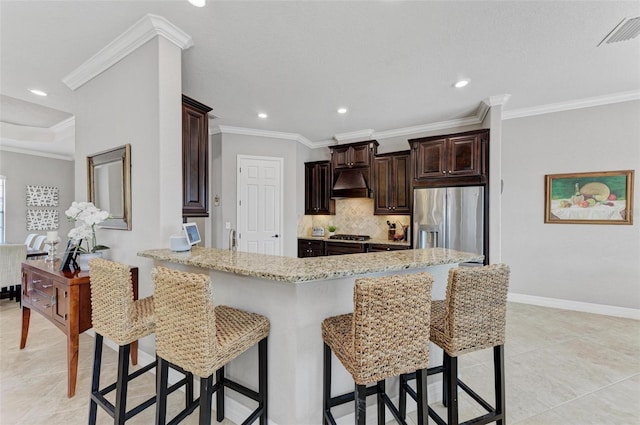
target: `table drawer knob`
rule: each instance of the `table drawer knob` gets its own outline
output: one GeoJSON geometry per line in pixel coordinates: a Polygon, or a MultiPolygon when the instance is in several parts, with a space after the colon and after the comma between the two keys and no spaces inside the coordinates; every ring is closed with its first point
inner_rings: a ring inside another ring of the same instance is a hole
{"type": "Polygon", "coordinates": [[[40,283],[43,281],[40,279],[36,280],[35,278],[33,281],[32,279],[32,283],[37,284],[35,283],[40,283]]]}
{"type": "Polygon", "coordinates": [[[42,287],[46,289],[47,288],[49,288],[53,286],[52,284],[48,284],[47,286],[47,284],[43,284],[42,287]]]}

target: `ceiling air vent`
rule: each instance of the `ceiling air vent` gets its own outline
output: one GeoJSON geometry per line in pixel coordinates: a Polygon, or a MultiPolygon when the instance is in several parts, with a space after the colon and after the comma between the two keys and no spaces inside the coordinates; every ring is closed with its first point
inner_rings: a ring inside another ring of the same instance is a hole
{"type": "Polygon", "coordinates": [[[633,18],[625,18],[597,45],[599,46],[604,43],[610,44],[622,41],[630,40],[636,37],[640,34],[640,17],[633,18]]]}

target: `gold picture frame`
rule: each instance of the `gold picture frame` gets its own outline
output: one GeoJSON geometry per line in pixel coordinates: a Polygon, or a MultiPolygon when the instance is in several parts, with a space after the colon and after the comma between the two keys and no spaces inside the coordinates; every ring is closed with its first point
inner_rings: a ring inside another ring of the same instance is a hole
{"type": "Polygon", "coordinates": [[[634,170],[555,174],[545,175],[545,223],[580,224],[633,224],[633,192],[634,170]]]}

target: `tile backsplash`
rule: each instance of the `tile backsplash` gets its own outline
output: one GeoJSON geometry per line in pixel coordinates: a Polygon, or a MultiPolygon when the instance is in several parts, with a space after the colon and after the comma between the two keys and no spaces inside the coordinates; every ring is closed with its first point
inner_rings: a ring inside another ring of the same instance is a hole
{"type": "Polygon", "coordinates": [[[394,222],[399,229],[400,224],[407,225],[410,223],[410,216],[398,215],[391,215],[387,216],[377,215],[373,215],[373,200],[366,198],[346,198],[344,199],[336,199],[336,215],[306,215],[301,217],[298,222],[298,235],[303,236],[311,236],[312,227],[324,227],[328,235],[328,225],[334,225],[337,229],[335,233],[368,235],[375,239],[387,239],[388,231],[387,221],[394,222]]]}

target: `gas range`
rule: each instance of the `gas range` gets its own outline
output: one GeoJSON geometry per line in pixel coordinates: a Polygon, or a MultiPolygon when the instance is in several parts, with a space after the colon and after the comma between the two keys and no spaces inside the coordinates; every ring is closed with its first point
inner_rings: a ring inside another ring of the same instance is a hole
{"type": "Polygon", "coordinates": [[[329,236],[329,239],[341,240],[358,241],[365,241],[370,239],[370,236],[366,235],[358,235],[340,234],[337,234],[329,236]]]}

